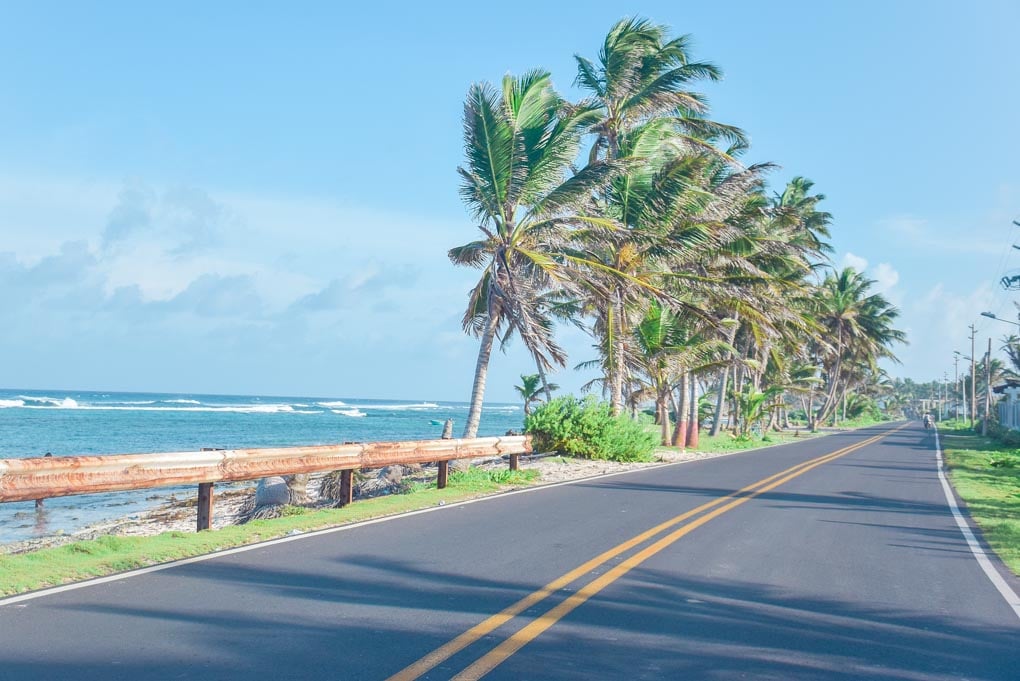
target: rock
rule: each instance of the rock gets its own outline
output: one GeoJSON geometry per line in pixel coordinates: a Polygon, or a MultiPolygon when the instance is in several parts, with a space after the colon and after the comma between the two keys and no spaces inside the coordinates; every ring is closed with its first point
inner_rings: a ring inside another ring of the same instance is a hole
{"type": "Polygon", "coordinates": [[[290,490],[284,478],[275,476],[261,479],[256,487],[255,500],[255,508],[270,505],[282,505],[290,503],[290,490]]]}
{"type": "Polygon", "coordinates": [[[289,490],[289,503],[295,505],[302,505],[308,503],[307,483],[308,485],[309,474],[304,473],[285,476],[284,478],[289,490]]]}
{"type": "Polygon", "coordinates": [[[404,474],[403,467],[399,465],[395,465],[381,468],[377,476],[378,478],[392,485],[400,484],[404,474]]]}

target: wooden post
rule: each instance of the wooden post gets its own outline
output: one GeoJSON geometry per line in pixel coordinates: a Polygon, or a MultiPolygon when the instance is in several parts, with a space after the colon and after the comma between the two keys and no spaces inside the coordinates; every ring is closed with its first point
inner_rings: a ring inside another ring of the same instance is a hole
{"type": "Polygon", "coordinates": [[[210,530],[212,526],[214,496],[213,489],[213,483],[200,483],[198,490],[197,517],[197,531],[210,530]]]}
{"type": "MultiPolygon", "coordinates": [[[[214,500],[213,483],[200,483],[198,491],[197,510],[197,531],[212,530],[214,500]]],[[[200,450],[204,452],[213,451],[222,451],[222,448],[208,447],[204,447],[200,450]]]]}
{"type": "Polygon", "coordinates": [[[509,470],[514,471],[519,470],[519,454],[509,454],[509,470]]]}
{"type": "Polygon", "coordinates": [[[353,500],[353,470],[342,470],[341,473],[340,498],[341,506],[349,505],[353,500]]]}
{"type": "MultiPolygon", "coordinates": [[[[448,460],[438,461],[437,488],[442,489],[446,487],[448,482],[449,464],[448,460]]],[[[453,419],[447,419],[445,422],[441,439],[452,439],[453,433],[453,419]]]]}

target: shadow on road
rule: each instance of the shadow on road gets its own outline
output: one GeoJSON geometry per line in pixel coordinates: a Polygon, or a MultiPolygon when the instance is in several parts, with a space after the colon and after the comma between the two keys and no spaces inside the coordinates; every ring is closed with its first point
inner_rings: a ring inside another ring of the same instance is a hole
{"type": "MultiPolygon", "coordinates": [[[[66,615],[83,623],[100,618],[125,632],[122,640],[90,642],[91,654],[67,658],[64,645],[54,647],[45,660],[20,660],[16,646],[4,645],[0,675],[4,679],[292,679],[383,679],[539,586],[528,580],[479,579],[424,569],[419,565],[360,556],[344,559],[333,579],[297,570],[251,569],[205,562],[187,567],[187,578],[220,587],[232,596],[232,608],[156,607],[81,604],[64,608],[66,615]]],[[[551,629],[489,677],[493,679],[727,679],[929,680],[960,679],[1014,680],[1020,661],[1016,629],[1000,629],[951,615],[932,617],[875,606],[863,607],[838,600],[808,599],[753,583],[678,577],[639,568],[551,629]]],[[[445,679],[496,644],[491,637],[471,647],[425,678],[445,679]]],[[[566,595],[560,594],[528,614],[542,613],[566,595]]]]}

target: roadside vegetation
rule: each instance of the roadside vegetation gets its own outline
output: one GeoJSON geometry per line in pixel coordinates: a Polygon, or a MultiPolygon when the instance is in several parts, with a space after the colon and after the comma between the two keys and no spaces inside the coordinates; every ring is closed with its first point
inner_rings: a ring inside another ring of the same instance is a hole
{"type": "Polygon", "coordinates": [[[614,416],[608,403],[600,402],[592,396],[585,399],[578,399],[572,396],[564,396],[541,405],[525,419],[525,431],[533,437],[532,445],[535,451],[546,452],[556,452],[586,458],[619,461],[650,461],[657,442],[654,432],[650,432],[638,421],[625,416],[614,416]]]}
{"type": "Polygon", "coordinates": [[[961,498],[966,502],[968,512],[980,528],[987,543],[1014,573],[1020,575],[1020,448],[1014,434],[1007,434],[1007,443],[1000,437],[983,437],[974,433],[966,422],[954,421],[940,424],[939,431],[952,484],[961,498]]]}
{"type": "Polygon", "coordinates": [[[570,364],[598,370],[599,376],[587,387],[602,391],[612,416],[634,415],[651,403],[661,446],[694,447],[703,419],[711,419],[713,437],[726,428],[742,438],[757,429],[777,431],[788,425],[791,410],[802,411],[808,430],[853,419],[890,393],[890,382],[877,365],[905,335],[894,326],[899,313],[859,271],[834,268],[828,258],[832,216],[822,208],[825,197],[802,175],[770,188],[773,164],[744,162],[749,136],[731,123],[715,120],[700,86],[722,78],[720,68],[693,55],[691,36],[673,36],[669,28],[637,18],[618,21],[594,50],[596,57],[575,55],[576,73],[558,76],[573,79],[582,97],[570,102],[555,89],[552,74],[542,68],[469,87],[463,110],[464,162],[460,168],[461,196],[478,230],[473,239],[448,251],[453,264],[479,270],[462,319],[463,331],[480,339],[465,438],[476,436],[493,347],[519,339],[534,359],[537,371],[520,389],[527,405],[552,395],[547,375],[570,364]],[[570,359],[555,337],[559,324],[582,327],[592,338],[593,356],[570,359]]]}

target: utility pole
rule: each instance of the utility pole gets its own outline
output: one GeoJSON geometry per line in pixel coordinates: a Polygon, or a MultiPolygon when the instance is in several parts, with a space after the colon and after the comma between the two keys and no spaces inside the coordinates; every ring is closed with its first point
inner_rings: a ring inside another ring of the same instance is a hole
{"type": "MultiPolygon", "coordinates": [[[[959,380],[958,364],[959,358],[959,352],[954,350],[954,392],[959,389],[960,385],[959,380]]],[[[960,405],[954,394],[954,401],[956,402],[954,410],[954,418],[959,420],[960,416],[960,405]]]]}
{"type": "Polygon", "coordinates": [[[976,371],[975,348],[975,341],[976,331],[975,327],[972,323],[970,326],[971,334],[971,397],[970,420],[970,426],[972,430],[975,426],[976,418],[976,371]]]}
{"type": "Polygon", "coordinates": [[[944,410],[945,416],[948,420],[950,413],[949,408],[950,404],[949,400],[950,394],[948,379],[948,372],[944,372],[943,381],[943,388],[944,410]]]}
{"type": "Polygon", "coordinates": [[[991,339],[989,336],[988,343],[988,351],[986,357],[986,385],[985,408],[985,413],[982,425],[982,436],[987,436],[987,428],[990,412],[991,395],[990,374],[991,348],[991,339]]]}
{"type": "Polygon", "coordinates": [[[943,388],[942,383],[937,380],[937,377],[935,380],[937,388],[936,387],[937,410],[937,421],[941,422],[943,418],[942,415],[943,393],[943,388]]]}

